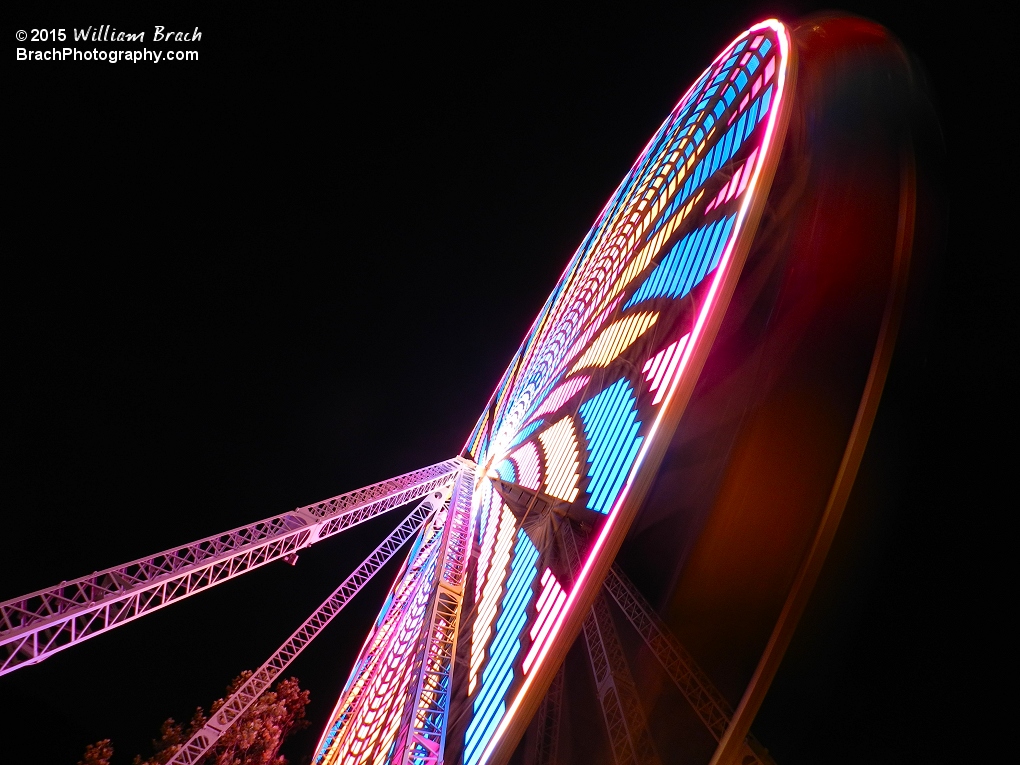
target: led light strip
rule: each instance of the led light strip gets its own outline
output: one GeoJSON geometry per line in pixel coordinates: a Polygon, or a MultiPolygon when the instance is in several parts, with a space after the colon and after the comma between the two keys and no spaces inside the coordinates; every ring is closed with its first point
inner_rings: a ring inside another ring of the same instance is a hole
{"type": "MultiPolygon", "coordinates": [[[[600,528],[562,609],[554,621],[549,635],[531,666],[532,670],[541,665],[579,594],[584,590],[593,565],[614,529],[619,509],[626,501],[635,477],[662,422],[670,402],[678,388],[693,354],[698,351],[708,318],[718,299],[721,287],[728,274],[735,245],[754,198],[754,192],[765,164],[764,160],[755,165],[730,236],[708,288],[676,370],[664,399],[667,403],[653,420],[624,483],[605,521],[600,528]]],[[[761,144],[762,158],[766,157],[772,149],[777,120],[784,99],[790,50],[789,38],[785,27],[777,20],[769,20],[751,28],[713,62],[713,67],[739,42],[759,30],[770,30],[774,32],[779,43],[782,66],[778,67],[774,96],[769,104],[768,119],[761,144]]],[[[494,729],[483,752],[473,765],[486,763],[508,728],[537,673],[533,671],[527,674],[498,726],[494,729]]],[[[612,198],[605,209],[612,203],[612,198]]]]}

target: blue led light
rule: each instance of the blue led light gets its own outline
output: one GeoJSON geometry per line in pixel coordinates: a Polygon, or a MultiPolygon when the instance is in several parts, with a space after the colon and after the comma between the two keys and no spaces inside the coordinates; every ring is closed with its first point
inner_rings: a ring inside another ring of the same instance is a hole
{"type": "MultiPolygon", "coordinates": [[[[530,423],[517,434],[511,442],[508,448],[511,449],[518,445],[522,442],[529,436],[544,422],[541,418],[530,423]]],[[[537,408],[539,401],[544,401],[545,396],[538,397],[532,409],[537,408]]]]}
{"type": "Polygon", "coordinates": [[[758,111],[760,103],[760,99],[753,102],[747,113],[747,124],[744,138],[745,136],[751,132],[756,125],[758,120],[758,111]]]}
{"type": "Polygon", "coordinates": [[[512,483],[516,482],[516,477],[513,464],[508,460],[503,460],[497,465],[496,470],[500,477],[505,481],[512,483]]]}
{"type": "Polygon", "coordinates": [[[520,635],[527,623],[527,607],[533,596],[532,584],[537,574],[536,563],[539,553],[525,532],[519,529],[510,574],[501,606],[501,613],[495,624],[495,637],[489,649],[490,659],[481,676],[481,689],[473,704],[474,715],[465,733],[464,765],[475,765],[483,752],[485,744],[505,712],[505,694],[513,678],[513,663],[521,648],[520,635]]]}
{"type": "Polygon", "coordinates": [[[680,298],[686,295],[717,265],[735,219],[735,214],[693,231],[676,243],[669,253],[638,288],[624,306],[625,310],[642,301],[660,297],[680,298]]]}
{"type": "Polygon", "coordinates": [[[628,381],[624,377],[581,405],[580,412],[588,445],[589,508],[606,514],[611,508],[633,463],[643,438],[636,436],[641,422],[636,420],[635,397],[628,381]]]}

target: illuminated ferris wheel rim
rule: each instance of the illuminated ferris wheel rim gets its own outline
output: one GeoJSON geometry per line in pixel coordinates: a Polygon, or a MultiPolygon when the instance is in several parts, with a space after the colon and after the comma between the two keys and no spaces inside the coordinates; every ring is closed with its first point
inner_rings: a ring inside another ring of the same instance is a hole
{"type": "MultiPolygon", "coordinates": [[[[771,31],[778,38],[780,63],[776,76],[776,91],[761,143],[762,157],[754,168],[729,239],[715,271],[659,413],[652,424],[620,492],[592,544],[564,604],[552,625],[546,643],[477,763],[488,763],[512,725],[520,728],[522,719],[531,715],[518,713],[533,684],[549,684],[552,671],[562,662],[569,647],[643,499],[652,475],[688,402],[729,303],[756,230],[779,159],[790,114],[790,92],[796,75],[795,51],[785,24],[770,18],[751,27],[734,39],[709,65],[679,101],[674,114],[688,101],[700,83],[743,41],[760,31],[771,31]],[[635,485],[644,466],[647,472],[641,486],[635,485]],[[550,662],[545,662],[554,646],[558,649],[550,662]],[[556,640],[562,632],[567,639],[556,640]]],[[[491,480],[496,476],[491,467],[512,451],[508,449],[503,453],[486,457],[484,475],[491,480]]],[[[602,224],[627,177],[605,204],[592,231],[602,224]]],[[[639,167],[652,150],[658,135],[652,136],[633,165],[639,167]]],[[[581,253],[580,248],[559,278],[561,285],[570,275],[581,253]]],[[[536,332],[543,317],[540,313],[526,336],[525,341],[536,332]]],[[[532,707],[537,706],[538,694],[531,694],[532,707]]],[[[498,394],[498,389],[490,399],[490,406],[498,394]]]]}
{"type": "MultiPolygon", "coordinates": [[[[682,368],[686,367],[702,332],[707,315],[715,310],[725,311],[726,303],[717,295],[723,282],[729,278],[730,294],[748,248],[777,165],[790,113],[787,94],[794,86],[796,70],[796,50],[791,44],[788,28],[778,19],[767,19],[745,30],[717,55],[679,100],[672,114],[688,103],[693,93],[712,69],[720,64],[734,47],[758,31],[771,29],[778,37],[782,65],[778,68],[776,99],[770,112],[762,144],[765,150],[754,168],[727,247],[711,282],[711,292],[702,309],[694,332],[681,361],[682,368]],[[733,270],[732,278],[726,275],[733,270]]],[[[604,205],[585,240],[568,262],[556,283],[553,297],[568,278],[583,254],[584,245],[605,220],[625,183],[648,156],[659,136],[655,134],[649,139],[627,174],[604,205]]],[[[492,454],[479,463],[487,476],[493,465],[513,449],[508,449],[499,454],[492,454]]],[[[542,310],[524,335],[522,348],[538,330],[546,314],[542,310]]],[[[470,456],[474,433],[465,443],[460,454],[470,456]]],[[[499,393],[498,385],[486,405],[486,411],[492,406],[499,393]]],[[[509,374],[514,363],[513,359],[504,375],[509,374]]],[[[667,398],[673,395],[672,387],[667,398]]]]}
{"type": "MultiPolygon", "coordinates": [[[[467,521],[475,548],[473,620],[464,640],[470,640],[466,693],[466,730],[453,734],[465,765],[480,765],[515,741],[580,625],[627,530],[700,371],[742,268],[775,167],[788,112],[791,45],[786,26],[772,19],[745,31],[720,54],[687,92],[643,150],[568,265],[482,415],[463,452],[483,468],[470,493],[467,521]],[[598,526],[582,564],[558,561],[574,543],[557,551],[553,515],[543,511],[527,526],[534,499],[524,511],[515,511],[496,487],[497,473],[525,491],[546,492],[598,526]],[[578,396],[586,401],[564,414],[565,405],[578,396]],[[580,459],[588,457],[583,494],[580,459]],[[538,567],[544,568],[538,597],[538,567]]],[[[378,641],[364,649],[317,748],[316,764],[432,761],[445,750],[457,631],[432,606],[381,612],[378,641]],[[425,642],[412,651],[409,642],[419,629],[425,642]]],[[[407,593],[415,583],[399,579],[393,586],[407,593]]],[[[457,602],[472,595],[458,586],[457,602]]],[[[459,604],[448,617],[459,622],[459,604]]]]}

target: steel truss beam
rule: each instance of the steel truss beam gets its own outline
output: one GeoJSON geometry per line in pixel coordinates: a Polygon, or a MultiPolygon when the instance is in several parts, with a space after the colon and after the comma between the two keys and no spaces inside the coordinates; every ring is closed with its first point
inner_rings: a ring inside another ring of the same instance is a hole
{"type": "Polygon", "coordinates": [[[556,765],[558,761],[559,729],[562,715],[562,705],[564,682],[564,668],[562,664],[556,674],[545,697],[542,702],[536,715],[536,727],[526,755],[525,765],[556,765]]]}
{"type": "MultiPolygon", "coordinates": [[[[646,718],[607,604],[601,593],[596,598],[582,625],[596,687],[596,693],[602,709],[615,765],[659,765],[660,761],[649,732],[646,718]]],[[[569,568],[572,572],[579,571],[580,565],[574,531],[568,521],[561,526],[569,568]]]]}
{"type": "Polygon", "coordinates": [[[442,507],[448,495],[445,491],[436,491],[419,504],[291,636],[224,704],[184,745],[166,765],[193,765],[199,762],[220,737],[258,698],[300,653],[350,601],[381,567],[385,565],[408,539],[417,534],[430,517],[442,507]]]}
{"type": "Polygon", "coordinates": [[[411,677],[417,678],[414,690],[409,696],[392,762],[398,765],[437,765],[442,763],[445,747],[460,617],[468,564],[472,548],[472,520],[471,507],[475,471],[466,467],[459,475],[451,498],[447,524],[437,566],[437,579],[426,628],[422,634],[422,643],[411,677]]]}
{"type": "Polygon", "coordinates": [[[0,675],[40,661],[58,651],[265,564],[294,555],[299,550],[396,507],[418,499],[449,482],[466,461],[455,458],[248,525],[81,578],[0,603],[0,675]]]}
{"type": "Polygon", "coordinates": [[[341,750],[329,751],[337,740],[348,735],[350,722],[359,718],[363,705],[369,702],[370,694],[366,692],[385,669],[384,658],[392,651],[399,640],[401,625],[414,617],[408,611],[412,603],[418,601],[422,590],[431,586],[442,535],[437,532],[419,551],[416,563],[411,564],[418,569],[413,583],[403,589],[399,597],[394,600],[385,619],[370,639],[376,642],[375,649],[366,659],[358,676],[351,681],[350,691],[342,695],[331,719],[341,721],[335,730],[325,731],[315,751],[332,754],[321,761],[325,765],[332,765],[337,762],[341,750]],[[338,714],[343,708],[343,715],[338,714]]]}
{"type": "MultiPolygon", "coordinates": [[[[733,711],[729,704],[636,587],[615,563],[603,584],[669,676],[716,740],[719,741],[732,719],[733,711]]],[[[744,744],[740,759],[742,765],[775,765],[765,748],[749,735],[744,744]]]]}

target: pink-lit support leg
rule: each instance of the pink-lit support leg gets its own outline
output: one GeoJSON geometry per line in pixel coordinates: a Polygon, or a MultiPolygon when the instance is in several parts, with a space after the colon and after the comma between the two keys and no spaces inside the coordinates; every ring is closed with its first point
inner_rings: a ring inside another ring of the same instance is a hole
{"type": "Polygon", "coordinates": [[[298,552],[314,543],[421,498],[450,483],[467,461],[455,458],[319,502],[143,558],[0,603],[0,675],[43,660],[53,654],[175,602],[277,560],[296,561],[298,552]]]}
{"type": "MultiPolygon", "coordinates": [[[[601,594],[595,599],[592,609],[585,618],[583,629],[600,705],[602,709],[611,748],[616,765],[659,765],[660,761],[649,732],[646,718],[605,598],[601,594]]],[[[577,571],[580,566],[574,530],[568,521],[560,525],[568,565],[571,571],[577,571]]]]}
{"type": "Polygon", "coordinates": [[[446,527],[437,565],[437,580],[426,628],[423,633],[421,652],[415,660],[412,676],[416,681],[408,701],[392,760],[397,765],[441,765],[445,748],[460,618],[468,566],[472,548],[472,523],[471,504],[475,472],[467,467],[459,475],[453,490],[446,527]]]}
{"type": "Polygon", "coordinates": [[[441,510],[449,496],[448,490],[439,490],[434,492],[417,506],[401,523],[341,585],[291,636],[223,705],[184,745],[166,765],[197,765],[222,735],[281,675],[283,671],[300,653],[330,622],[363,587],[432,516],[441,510]]]}
{"type": "MultiPolygon", "coordinates": [[[[669,676],[717,741],[722,737],[733,715],[733,711],[730,705],[656,612],[618,566],[614,564],[605,581],[605,589],[613,598],[669,676]]],[[[765,748],[751,736],[747,736],[741,755],[741,765],[775,765],[765,748]]]]}

